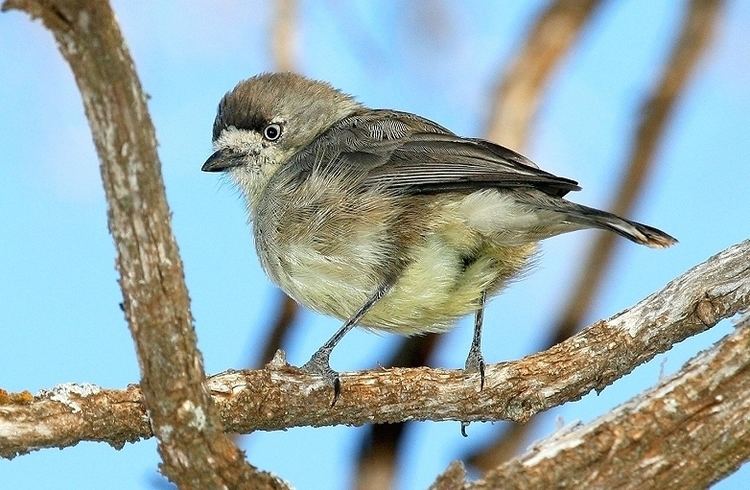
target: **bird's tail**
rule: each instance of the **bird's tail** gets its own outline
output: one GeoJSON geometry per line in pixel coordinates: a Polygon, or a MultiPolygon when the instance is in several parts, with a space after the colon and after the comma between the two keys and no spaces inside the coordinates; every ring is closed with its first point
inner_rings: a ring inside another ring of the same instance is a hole
{"type": "Polygon", "coordinates": [[[612,231],[636,243],[655,248],[666,248],[678,243],[675,238],[656,228],[640,223],[622,218],[611,213],[566,201],[571,206],[566,206],[564,213],[567,221],[582,228],[598,228],[612,231]]]}

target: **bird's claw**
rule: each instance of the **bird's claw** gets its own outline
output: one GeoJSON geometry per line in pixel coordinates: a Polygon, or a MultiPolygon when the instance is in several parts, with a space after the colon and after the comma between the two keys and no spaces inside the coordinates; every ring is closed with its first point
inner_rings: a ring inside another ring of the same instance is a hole
{"type": "Polygon", "coordinates": [[[480,377],[480,392],[483,388],[485,379],[485,363],[481,351],[472,347],[466,360],[464,372],[468,374],[479,373],[480,377]]]}
{"type": "Polygon", "coordinates": [[[341,388],[339,373],[334,370],[330,367],[329,358],[330,352],[318,351],[313,355],[309,361],[304,364],[301,368],[304,372],[321,377],[328,384],[332,387],[334,392],[331,407],[333,407],[340,396],[341,388]]]}
{"type": "MultiPolygon", "coordinates": [[[[480,392],[483,388],[485,379],[485,363],[481,351],[473,345],[466,360],[465,365],[464,372],[470,374],[479,373],[480,379],[480,392]]],[[[466,430],[470,422],[462,421],[460,428],[461,435],[464,437],[468,437],[466,430]]]]}
{"type": "Polygon", "coordinates": [[[463,437],[468,437],[466,430],[470,423],[471,422],[461,421],[460,424],[460,432],[463,437]]]}

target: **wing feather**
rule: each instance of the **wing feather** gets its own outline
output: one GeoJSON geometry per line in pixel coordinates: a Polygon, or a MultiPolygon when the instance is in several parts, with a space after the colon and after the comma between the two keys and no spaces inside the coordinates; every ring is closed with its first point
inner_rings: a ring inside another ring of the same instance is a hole
{"type": "Polygon", "coordinates": [[[455,191],[470,191],[488,188],[532,187],[551,195],[560,197],[571,191],[581,189],[575,181],[554,175],[538,168],[531,160],[509,149],[481,139],[462,138],[433,122],[412,114],[385,110],[368,110],[344,119],[317,138],[315,142],[293,159],[298,169],[311,161],[320,161],[320,155],[325,154],[326,167],[337,172],[350,170],[352,174],[362,176],[361,185],[365,187],[377,186],[415,194],[455,191]]]}

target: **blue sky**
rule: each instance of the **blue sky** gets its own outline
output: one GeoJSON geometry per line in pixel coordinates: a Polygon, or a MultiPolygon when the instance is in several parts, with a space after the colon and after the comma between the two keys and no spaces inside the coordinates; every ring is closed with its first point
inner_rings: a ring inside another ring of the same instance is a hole
{"type": "MultiPolygon", "coordinates": [[[[0,181],[5,185],[0,195],[0,388],[35,391],[72,380],[118,388],[138,380],[138,364],[122,314],[98,165],[76,86],[49,33],[21,13],[0,14],[0,181]]],[[[209,373],[244,367],[256,356],[279,297],[259,268],[241,202],[235,190],[215,176],[198,171],[210,151],[211,129],[217,101],[239,80],[274,67],[269,42],[272,2],[219,1],[215,2],[114,2],[114,7],[139,71],[157,131],[166,188],[190,292],[200,347],[209,373]]],[[[514,53],[543,2],[464,2],[354,2],[301,2],[298,63],[300,72],[329,81],[373,107],[389,107],[420,113],[464,135],[481,136],[489,107],[488,96],[498,69],[514,53]]],[[[622,242],[607,285],[587,320],[610,316],[664,285],[668,280],[749,234],[750,88],[750,2],[729,1],[716,38],[673,116],[643,198],[631,217],[661,227],[681,240],[679,246],[662,252],[622,242]]],[[[644,92],[653,86],[680,22],[682,2],[638,0],[606,3],[552,82],[525,153],[549,171],[578,180],[584,187],[574,200],[606,209],[619,178],[644,92]]],[[[567,299],[570,284],[596,232],[581,232],[548,240],[538,268],[491,303],[486,316],[484,351],[488,362],[518,358],[535,350],[545,337],[545,329],[567,299]]],[[[103,444],[85,443],[61,451],[44,450],[9,461],[0,460],[0,479],[7,488],[147,488],[157,479],[155,442],[149,439],[117,451],[103,444]]],[[[302,488],[348,488],[362,428],[337,427],[256,434],[245,439],[249,460],[302,488]]],[[[590,420],[657,382],[661,371],[672,373],[687,359],[731,331],[731,322],[726,322],[684,343],[601,392],[550,412],[533,436],[535,440],[551,432],[559,421],[590,420]]],[[[457,422],[412,424],[400,460],[399,489],[424,488],[447,464],[493,436],[493,424],[472,424],[469,439],[461,438],[457,422]]],[[[356,331],[335,350],[331,364],[342,371],[370,368],[388,360],[397,338],[356,331]]],[[[291,363],[302,363],[339,326],[336,320],[305,312],[286,349],[291,363]]],[[[472,335],[468,319],[447,335],[432,365],[461,367],[472,335]]],[[[716,488],[740,488],[750,477],[748,465],[716,488]]]]}

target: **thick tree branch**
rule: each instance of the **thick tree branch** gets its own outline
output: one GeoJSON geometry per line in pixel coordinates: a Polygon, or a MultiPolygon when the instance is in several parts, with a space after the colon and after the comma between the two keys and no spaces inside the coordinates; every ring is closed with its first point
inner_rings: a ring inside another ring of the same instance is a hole
{"type": "Polygon", "coordinates": [[[453,464],[433,487],[477,489],[510,488],[703,488],[733,472],[744,462],[750,459],[750,316],[738,323],[737,330],[709,350],[697,355],[675,375],[658,386],[638,396],[591,423],[566,428],[537,444],[524,454],[491,471],[481,481],[466,483],[459,464],[453,464]]]}
{"type": "MultiPolygon", "coordinates": [[[[242,454],[226,435],[205,386],[202,359],[197,349],[182,265],[172,231],[156,147],[155,133],[132,60],[108,2],[101,0],[7,0],[2,9],[19,9],[42,21],[53,34],[61,52],[71,68],[80,91],[98,155],[108,206],[108,222],[115,244],[124,311],[135,343],[141,367],[143,398],[154,432],[158,435],[163,473],[182,488],[279,488],[281,484],[267,474],[259,472],[246,463],[242,454]]],[[[82,391],[75,388],[69,392],[75,399],[82,391]]],[[[88,386],[83,394],[98,391],[88,386]]],[[[137,424],[142,430],[145,424],[142,417],[137,424]]]]}
{"type": "MultiPolygon", "coordinates": [[[[279,358],[262,370],[226,372],[208,379],[208,386],[219,408],[225,428],[230,431],[273,430],[305,425],[316,426],[343,424],[388,423],[414,419],[482,421],[505,419],[524,422],[538,412],[581,397],[592,390],[600,390],[679,341],[710,328],[720,320],[750,307],[750,244],[750,239],[731,247],[692,269],[628,310],[594,324],[577,335],[546,351],[515,361],[487,366],[485,388],[479,393],[476,376],[466,376],[463,371],[422,368],[377,370],[342,375],[342,395],[334,408],[330,407],[331,393],[328,384],[287,365],[279,358]]],[[[71,400],[55,401],[50,394],[37,395],[31,403],[9,402],[0,406],[0,456],[9,457],[43,447],[63,447],[82,440],[104,440],[117,444],[152,435],[140,421],[129,428],[118,425],[120,420],[136,421],[144,414],[137,389],[131,386],[127,391],[103,390],[87,395],[74,395],[71,400]],[[98,418],[102,412],[118,430],[91,435],[91,427],[107,428],[109,424],[98,418]],[[107,397],[119,397],[120,403],[110,404],[107,397]]]]}

